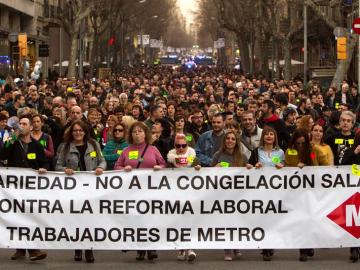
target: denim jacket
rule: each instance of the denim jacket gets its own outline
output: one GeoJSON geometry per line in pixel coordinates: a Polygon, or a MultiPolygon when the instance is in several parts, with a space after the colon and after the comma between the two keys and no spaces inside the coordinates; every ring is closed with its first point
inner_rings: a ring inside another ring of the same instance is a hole
{"type": "Polygon", "coordinates": [[[220,149],[215,149],[213,137],[213,131],[211,130],[202,134],[199,138],[197,142],[195,147],[196,155],[198,159],[200,162],[201,166],[210,167],[212,166],[212,161],[214,154],[220,149]]]}

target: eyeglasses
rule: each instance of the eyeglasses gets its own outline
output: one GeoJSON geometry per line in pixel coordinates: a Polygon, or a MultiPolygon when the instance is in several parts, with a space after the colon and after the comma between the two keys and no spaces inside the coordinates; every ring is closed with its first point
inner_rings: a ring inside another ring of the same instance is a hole
{"type": "Polygon", "coordinates": [[[114,132],[123,132],[125,130],[121,129],[114,129],[114,132]]]}
{"type": "Polygon", "coordinates": [[[187,146],[187,144],[177,144],[176,143],[175,148],[186,148],[187,146]]]}
{"type": "Polygon", "coordinates": [[[81,129],[73,129],[74,134],[76,132],[84,133],[83,132],[85,131],[81,129]]]}

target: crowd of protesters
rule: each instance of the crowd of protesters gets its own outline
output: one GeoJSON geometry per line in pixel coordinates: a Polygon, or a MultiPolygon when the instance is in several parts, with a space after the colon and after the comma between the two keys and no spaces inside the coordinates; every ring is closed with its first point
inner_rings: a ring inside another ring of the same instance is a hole
{"type": "MultiPolygon", "coordinates": [[[[194,167],[197,171],[204,167],[245,167],[250,170],[265,167],[280,169],[286,166],[294,167],[351,164],[360,159],[360,136],[358,132],[360,98],[357,87],[344,81],[339,88],[321,89],[320,85],[312,81],[306,86],[299,80],[286,81],[247,77],[234,72],[211,69],[201,69],[189,71],[158,67],[142,67],[125,70],[116,76],[104,79],[95,78],[82,80],[74,78],[59,78],[55,81],[37,80],[26,84],[9,76],[1,87],[0,102],[0,157],[2,166],[32,168],[43,174],[48,170],[62,171],[69,175],[77,171],[93,171],[98,175],[107,170],[120,170],[129,171],[144,167],[159,170],[166,167],[194,167]]],[[[180,260],[196,260],[195,250],[181,250],[176,257],[180,260]]],[[[149,261],[159,257],[155,250],[138,251],[136,259],[143,260],[147,254],[149,261]]],[[[30,260],[45,259],[46,253],[38,250],[28,250],[30,260]]],[[[242,255],[240,250],[225,250],[224,259],[229,261],[242,255]]],[[[304,262],[314,255],[314,249],[301,249],[299,259],[304,262]]],[[[350,260],[356,262],[359,258],[359,247],[350,249],[350,260]]],[[[271,260],[275,250],[265,249],[262,253],[264,260],[271,260]]],[[[11,258],[15,260],[26,256],[26,250],[18,249],[11,258]]],[[[91,263],[95,260],[92,250],[85,250],[85,260],[91,263]]],[[[76,250],[74,260],[82,261],[82,250],[76,250]]]]}

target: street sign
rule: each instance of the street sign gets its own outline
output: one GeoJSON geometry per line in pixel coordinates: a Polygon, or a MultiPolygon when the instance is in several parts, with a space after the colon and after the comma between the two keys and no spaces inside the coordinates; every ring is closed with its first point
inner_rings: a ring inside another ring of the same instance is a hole
{"type": "Polygon", "coordinates": [[[16,32],[11,32],[10,34],[9,32],[8,38],[10,42],[14,43],[18,41],[18,33],[16,32]]]}
{"type": "Polygon", "coordinates": [[[347,30],[345,28],[341,27],[335,27],[333,33],[335,37],[342,37],[346,36],[346,34],[347,30]]]}
{"type": "Polygon", "coordinates": [[[49,55],[49,45],[47,44],[39,44],[39,49],[38,53],[39,57],[48,57],[49,55]]]}
{"type": "Polygon", "coordinates": [[[360,18],[355,18],[353,23],[352,26],[353,31],[357,34],[360,34],[360,18]]]}

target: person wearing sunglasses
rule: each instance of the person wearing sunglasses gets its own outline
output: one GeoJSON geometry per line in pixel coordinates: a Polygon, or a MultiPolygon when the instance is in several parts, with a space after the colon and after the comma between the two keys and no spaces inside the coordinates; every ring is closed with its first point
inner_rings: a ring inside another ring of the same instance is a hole
{"type": "Polygon", "coordinates": [[[129,145],[128,144],[125,139],[126,130],[125,129],[125,125],[124,125],[120,123],[116,123],[112,130],[112,140],[108,141],[103,150],[103,155],[107,163],[107,170],[113,170],[114,168],[115,163],[121,154],[124,148],[125,148],[129,145]]]}
{"type": "MultiPolygon", "coordinates": [[[[292,137],[288,148],[285,153],[285,167],[297,167],[302,168],[305,166],[311,166],[328,165],[327,156],[319,148],[311,144],[309,136],[308,131],[304,129],[296,129],[292,137]]],[[[300,254],[299,261],[307,261],[308,257],[314,257],[314,249],[300,249],[300,254]]]]}
{"type": "MultiPolygon", "coordinates": [[[[171,167],[178,168],[186,168],[193,167],[197,170],[201,169],[200,168],[199,162],[196,157],[196,153],[194,149],[188,146],[185,134],[178,133],[175,137],[174,142],[174,149],[170,150],[167,155],[167,159],[168,163],[171,167]]],[[[196,253],[191,249],[187,250],[180,250],[178,253],[177,258],[179,261],[183,261],[188,260],[190,263],[196,259],[196,253]]]]}

